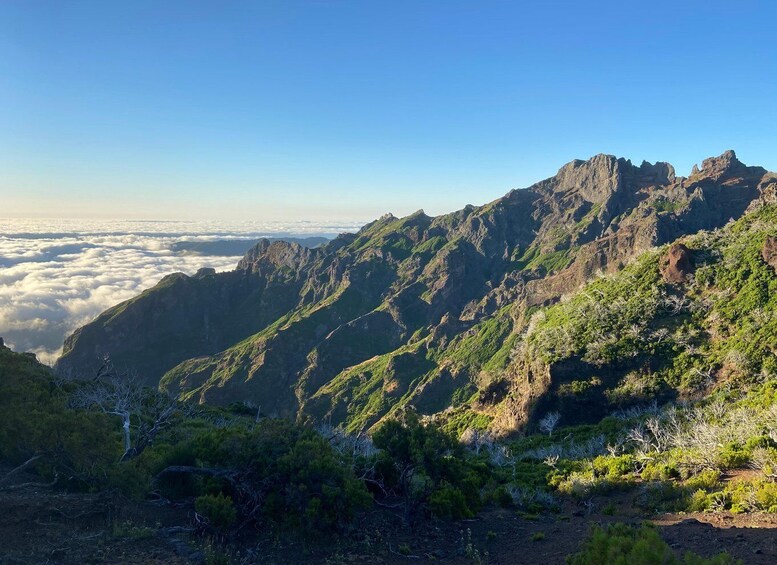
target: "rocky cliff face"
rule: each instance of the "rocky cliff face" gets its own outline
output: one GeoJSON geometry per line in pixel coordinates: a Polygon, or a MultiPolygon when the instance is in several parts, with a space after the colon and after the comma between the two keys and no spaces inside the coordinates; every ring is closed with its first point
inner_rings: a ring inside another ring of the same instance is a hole
{"type": "Polygon", "coordinates": [[[420,211],[402,219],[389,215],[314,250],[283,242],[261,242],[248,253],[233,272],[198,276],[172,275],[138,297],[114,307],[67,339],[59,370],[87,372],[103,354],[141,374],[150,383],[201,402],[251,401],[268,414],[325,419],[356,429],[367,428],[392,411],[410,405],[427,414],[458,405],[478,394],[487,396],[510,359],[512,345],[534,307],[552,303],[598,272],[616,271],[641,251],[699,230],[719,227],[742,213],[775,180],[764,169],[742,165],[731,151],[707,161],[688,178],[678,177],[667,163],[633,165],[630,161],[605,155],[566,164],[555,176],[490,203],[433,218],[420,211]]]}
{"type": "Polygon", "coordinates": [[[591,423],[638,404],[662,403],[680,397],[690,400],[708,397],[712,391],[743,386],[759,386],[777,375],[777,319],[771,314],[777,307],[777,238],[773,235],[777,226],[777,204],[771,195],[777,184],[768,178],[758,199],[754,200],[740,219],[714,231],[701,231],[642,254],[613,276],[596,278],[551,307],[536,311],[500,378],[503,390],[499,398],[479,397],[477,408],[496,417],[491,429],[511,430],[536,425],[547,413],[558,412],[564,425],[591,423]]]}

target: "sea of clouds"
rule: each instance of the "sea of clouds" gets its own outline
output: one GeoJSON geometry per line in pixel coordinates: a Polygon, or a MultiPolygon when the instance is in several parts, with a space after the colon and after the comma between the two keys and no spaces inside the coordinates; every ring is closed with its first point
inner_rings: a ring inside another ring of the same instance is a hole
{"type": "Polygon", "coordinates": [[[60,354],[65,337],[78,327],[90,321],[107,308],[126,300],[153,286],[165,275],[175,272],[194,273],[203,266],[222,271],[233,269],[240,257],[183,253],[172,250],[175,243],[199,241],[257,240],[262,237],[286,237],[331,236],[358,229],[358,224],[275,223],[157,222],[121,221],[31,220],[0,220],[0,335],[13,350],[34,352],[42,362],[52,364],[60,354]]]}

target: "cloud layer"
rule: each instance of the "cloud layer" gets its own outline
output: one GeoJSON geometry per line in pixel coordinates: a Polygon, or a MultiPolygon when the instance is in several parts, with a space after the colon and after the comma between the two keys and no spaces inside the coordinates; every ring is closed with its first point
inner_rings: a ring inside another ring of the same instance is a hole
{"type": "Polygon", "coordinates": [[[106,309],[154,285],[167,274],[178,271],[191,274],[203,267],[212,267],[219,271],[233,269],[240,256],[207,256],[177,253],[171,250],[175,243],[183,241],[218,241],[232,239],[257,239],[263,236],[332,234],[353,230],[356,226],[315,225],[307,223],[289,224],[220,226],[216,224],[172,222],[157,223],[137,222],[56,222],[24,220],[1,220],[0,225],[0,334],[9,346],[18,351],[33,351],[42,362],[53,363],[60,353],[65,336],[106,309]]]}

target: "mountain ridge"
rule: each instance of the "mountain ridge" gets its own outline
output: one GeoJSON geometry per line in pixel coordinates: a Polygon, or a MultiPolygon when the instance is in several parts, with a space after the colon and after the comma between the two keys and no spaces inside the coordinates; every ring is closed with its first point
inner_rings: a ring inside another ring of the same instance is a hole
{"type": "Polygon", "coordinates": [[[700,230],[717,228],[741,216],[756,199],[774,190],[775,177],[760,167],[747,167],[731,151],[707,160],[688,177],[678,177],[668,163],[632,165],[631,161],[604,154],[566,164],[554,176],[483,205],[432,218],[420,211],[400,219],[388,214],[315,250],[283,242],[259,242],[240,262],[235,271],[193,279],[179,274],[170,276],[139,297],[112,308],[68,338],[57,370],[83,373],[105,354],[173,393],[202,402],[250,401],[270,415],[327,420],[356,429],[369,428],[394,410],[411,405],[431,415],[486,391],[507,368],[514,337],[526,327],[532,310],[554,302],[598,273],[619,270],[639,253],[700,230]],[[469,344],[486,340],[486,353],[467,351],[469,344]]]}

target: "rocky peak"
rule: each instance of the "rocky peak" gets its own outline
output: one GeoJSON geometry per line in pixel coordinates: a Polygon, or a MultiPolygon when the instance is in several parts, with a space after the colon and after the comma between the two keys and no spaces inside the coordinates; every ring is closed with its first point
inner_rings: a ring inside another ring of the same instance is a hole
{"type": "Polygon", "coordinates": [[[200,279],[208,277],[213,276],[217,273],[214,268],[204,267],[200,268],[195,274],[193,278],[200,279]]]}
{"type": "Polygon", "coordinates": [[[734,168],[743,166],[743,164],[738,160],[734,151],[732,150],[728,150],[718,157],[712,157],[704,160],[702,164],[702,172],[709,174],[722,174],[731,170],[734,168]]]}
{"type": "Polygon", "coordinates": [[[634,192],[641,187],[653,185],[664,186],[675,182],[675,171],[671,164],[664,162],[650,163],[644,160],[639,167],[634,166],[630,160],[605,154],[599,154],[586,161],[580,160],[571,161],[559,169],[557,175],[534,186],[541,191],[549,191],[554,195],[576,193],[586,201],[596,204],[605,204],[615,194],[625,192],[634,192]]]}
{"type": "Polygon", "coordinates": [[[290,243],[283,241],[270,241],[266,239],[262,239],[250,250],[246,254],[237,265],[237,269],[261,274],[265,274],[283,268],[290,269],[296,271],[309,262],[317,255],[316,250],[307,248],[295,243],[290,243]]]}
{"type": "Polygon", "coordinates": [[[640,176],[646,180],[652,181],[656,184],[664,185],[674,182],[676,178],[674,168],[671,164],[664,162],[656,162],[654,165],[644,160],[639,168],[640,176]]]}
{"type": "Polygon", "coordinates": [[[694,165],[691,175],[692,180],[699,180],[699,178],[708,178],[716,182],[723,177],[729,176],[733,176],[748,169],[743,163],[738,160],[733,150],[728,150],[717,157],[711,157],[703,160],[701,169],[694,165]]]}
{"type": "Polygon", "coordinates": [[[374,230],[379,229],[383,226],[393,222],[399,219],[392,213],[388,212],[375,220],[366,224],[360,228],[357,234],[362,235],[367,234],[374,230]]]}
{"type": "Polygon", "coordinates": [[[562,193],[577,191],[585,200],[595,203],[602,203],[619,188],[622,177],[622,168],[627,162],[611,155],[599,154],[586,161],[575,160],[563,166],[558,172],[556,176],[549,180],[553,191],[562,193]]]}

